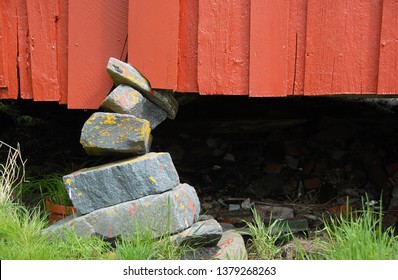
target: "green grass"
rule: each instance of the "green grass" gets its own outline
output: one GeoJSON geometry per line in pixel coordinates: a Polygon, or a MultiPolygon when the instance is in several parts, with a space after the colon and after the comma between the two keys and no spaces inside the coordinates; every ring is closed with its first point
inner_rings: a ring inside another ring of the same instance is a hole
{"type": "Polygon", "coordinates": [[[107,253],[110,249],[110,245],[97,237],[79,237],[73,231],[65,233],[64,237],[58,236],[50,236],[42,234],[42,230],[48,225],[46,217],[37,209],[30,211],[24,207],[13,203],[2,203],[0,206],[0,219],[2,222],[0,226],[0,259],[16,260],[57,260],[80,259],[96,259],[107,258],[107,253]]]}
{"type": "MultiPolygon", "coordinates": [[[[294,237],[291,243],[295,244],[295,259],[318,260],[386,260],[398,259],[398,238],[392,227],[383,230],[382,223],[382,211],[375,212],[371,206],[364,206],[362,210],[357,213],[352,213],[346,217],[331,217],[324,222],[324,226],[319,232],[318,236],[306,243],[301,239],[294,237]],[[307,248],[301,245],[305,244],[307,248]]],[[[256,211],[253,211],[253,222],[248,224],[250,231],[252,244],[249,248],[249,253],[256,259],[276,259],[281,258],[281,247],[278,241],[283,237],[291,237],[294,235],[284,236],[279,232],[275,226],[275,222],[266,227],[256,211]]]]}
{"type": "Polygon", "coordinates": [[[331,217],[329,222],[326,222],[324,230],[330,242],[321,242],[323,250],[317,254],[311,256],[311,258],[322,259],[345,260],[379,260],[398,259],[398,238],[393,228],[382,229],[382,218],[383,216],[381,211],[375,212],[371,206],[364,206],[362,211],[356,214],[351,212],[347,217],[331,217]]]}
{"type": "Polygon", "coordinates": [[[251,238],[249,247],[248,252],[252,259],[256,259],[269,260],[278,258],[281,249],[277,243],[281,238],[286,238],[291,234],[282,233],[279,229],[279,223],[278,219],[273,222],[270,221],[267,228],[261,217],[258,213],[255,208],[252,210],[253,214],[253,223],[246,223],[250,231],[251,238]]]}
{"type": "Polygon", "coordinates": [[[129,236],[125,236],[120,239],[116,244],[115,252],[118,259],[131,260],[176,260],[181,259],[182,255],[186,253],[186,246],[182,246],[178,244],[171,241],[168,234],[160,238],[154,238],[152,232],[147,230],[134,230],[133,234],[129,236]]]}

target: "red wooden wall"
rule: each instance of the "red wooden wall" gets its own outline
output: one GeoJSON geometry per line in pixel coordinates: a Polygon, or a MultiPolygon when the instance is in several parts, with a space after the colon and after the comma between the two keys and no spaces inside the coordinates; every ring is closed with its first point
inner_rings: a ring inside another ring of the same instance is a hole
{"type": "Polygon", "coordinates": [[[105,70],[106,64],[110,56],[124,60],[128,54],[128,61],[146,75],[154,88],[172,89],[181,92],[197,92],[201,94],[244,95],[260,97],[299,95],[362,94],[398,94],[398,1],[394,0],[170,0],[95,0],[0,0],[0,99],[32,99],[36,101],[56,101],[71,108],[97,109],[111,89],[112,83],[105,70]]]}
{"type": "Polygon", "coordinates": [[[172,89],[183,92],[199,92],[203,94],[233,94],[257,97],[299,95],[362,94],[398,94],[398,69],[397,65],[398,53],[398,1],[392,0],[322,0],[195,0],[175,0],[167,1],[173,8],[166,11],[162,8],[154,13],[153,7],[164,2],[161,0],[132,0],[130,4],[129,34],[135,34],[129,37],[129,62],[142,70],[155,87],[172,89]],[[175,39],[178,35],[180,48],[175,52],[175,39]],[[144,20],[145,15],[150,15],[151,21],[144,20]],[[177,81],[177,85],[169,84],[170,80],[177,81]],[[139,20],[134,20],[138,14],[142,15],[139,20]],[[164,39],[166,32],[172,35],[164,39]]]}

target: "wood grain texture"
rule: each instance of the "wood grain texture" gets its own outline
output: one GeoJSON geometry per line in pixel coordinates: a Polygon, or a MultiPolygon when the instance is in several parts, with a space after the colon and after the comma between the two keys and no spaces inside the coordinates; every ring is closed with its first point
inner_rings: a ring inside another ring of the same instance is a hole
{"type": "Polygon", "coordinates": [[[308,0],[289,0],[289,7],[288,45],[287,64],[287,86],[286,91],[287,95],[303,95],[304,93],[305,60],[306,40],[307,11],[308,0]]]}
{"type": "Polygon", "coordinates": [[[26,0],[17,0],[17,5],[18,33],[18,61],[19,81],[19,85],[20,97],[23,99],[32,99],[33,97],[31,70],[30,48],[29,29],[27,7],[26,0]]]}
{"type": "Polygon", "coordinates": [[[69,0],[57,0],[57,15],[56,13],[57,21],[57,61],[58,71],[59,93],[60,98],[59,101],[60,104],[67,104],[68,94],[68,14],[69,0]]]}
{"type": "Polygon", "coordinates": [[[31,69],[33,96],[35,101],[59,101],[60,97],[58,76],[57,43],[57,0],[39,0],[35,1],[27,1],[28,18],[30,42],[31,69]]]}
{"type": "Polygon", "coordinates": [[[199,1],[185,0],[180,0],[180,12],[179,35],[179,44],[178,67],[178,82],[177,91],[182,92],[197,92],[199,91],[197,70],[198,72],[198,31],[199,9],[199,1]]]}
{"type": "Polygon", "coordinates": [[[377,93],[382,94],[398,94],[398,1],[392,0],[383,0],[383,7],[381,29],[380,52],[378,83],[377,93]]]}
{"type": "Polygon", "coordinates": [[[0,36],[1,34],[0,43],[0,98],[5,99],[14,99],[18,98],[18,88],[17,65],[17,50],[18,46],[17,37],[17,21],[16,2],[12,0],[0,0],[0,36]]]}
{"type": "Polygon", "coordinates": [[[250,0],[221,0],[217,1],[209,0],[200,0],[199,5],[198,50],[198,78],[199,92],[202,94],[215,94],[248,95],[249,91],[249,84],[250,20],[250,0]]]}
{"type": "Polygon", "coordinates": [[[287,96],[287,90],[286,79],[287,81],[288,33],[289,1],[285,0],[278,1],[270,0],[264,1],[260,0],[252,0],[251,5],[250,48],[250,97],[281,96],[287,96]]]}
{"type": "Polygon", "coordinates": [[[106,71],[107,62],[111,56],[122,60],[126,60],[122,55],[127,36],[128,18],[128,0],[112,0],[114,1],[100,0],[93,1],[87,0],[71,0],[69,3],[68,36],[68,108],[76,108],[97,109],[108,94],[112,87],[113,83],[106,71]]]}
{"type": "Polygon", "coordinates": [[[306,55],[305,68],[305,95],[348,94],[377,93],[377,81],[381,16],[381,1],[343,0],[308,0],[306,55]]]}
{"type": "Polygon", "coordinates": [[[130,1],[129,10],[129,32],[128,45],[129,51],[128,62],[140,71],[150,82],[153,88],[172,89],[177,89],[178,59],[179,25],[179,0],[152,0],[150,1],[130,1]]]}

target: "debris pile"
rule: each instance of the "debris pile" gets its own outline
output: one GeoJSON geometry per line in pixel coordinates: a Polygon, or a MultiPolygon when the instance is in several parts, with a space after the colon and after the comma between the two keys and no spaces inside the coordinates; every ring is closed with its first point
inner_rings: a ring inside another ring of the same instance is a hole
{"type": "MultiPolygon", "coordinates": [[[[176,167],[184,181],[195,187],[199,194],[203,214],[211,215],[221,223],[231,223],[238,227],[245,226],[245,221],[252,221],[252,209],[256,209],[267,225],[271,219],[283,220],[292,231],[305,232],[320,226],[324,217],[330,214],[346,213],[348,203],[350,209],[360,209],[366,203],[382,208],[387,226],[397,224],[398,204],[398,129],[395,118],[378,114],[341,117],[318,113],[313,116],[302,113],[292,117],[291,111],[284,117],[282,112],[271,112],[269,118],[255,118],[243,121],[237,117],[224,122],[216,118],[209,118],[207,125],[203,126],[206,121],[200,115],[171,124],[158,131],[154,146],[168,150],[175,161],[176,167]],[[173,130],[172,136],[163,132],[173,130]]],[[[240,104],[234,112],[243,108],[240,104]]]]}

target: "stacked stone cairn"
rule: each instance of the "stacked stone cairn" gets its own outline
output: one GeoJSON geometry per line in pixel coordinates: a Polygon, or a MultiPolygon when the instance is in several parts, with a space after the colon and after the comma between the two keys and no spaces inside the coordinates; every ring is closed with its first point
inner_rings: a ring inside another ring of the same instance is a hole
{"type": "Polygon", "coordinates": [[[169,153],[151,153],[151,130],[167,118],[174,119],[179,108],[172,92],[164,91],[160,92],[152,89],[147,79],[132,66],[111,57],[107,66],[107,70],[116,87],[103,102],[101,108],[106,112],[96,112],[86,121],[82,129],[80,142],[89,155],[127,155],[131,157],[99,166],[79,170],[63,177],[65,187],[78,213],[56,223],[45,230],[51,233],[61,233],[65,230],[74,229],[78,235],[98,235],[110,240],[122,235],[128,235],[139,229],[152,230],[154,238],[167,234],[175,234],[170,238],[177,242],[186,242],[191,239],[203,244],[214,245],[221,239],[222,227],[213,219],[199,221],[200,203],[195,189],[188,184],[180,183],[179,177],[169,153]]]}

